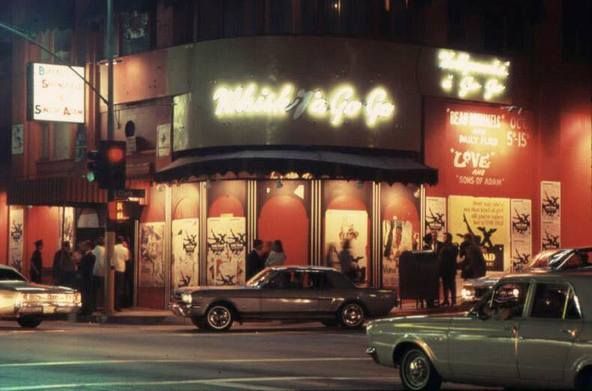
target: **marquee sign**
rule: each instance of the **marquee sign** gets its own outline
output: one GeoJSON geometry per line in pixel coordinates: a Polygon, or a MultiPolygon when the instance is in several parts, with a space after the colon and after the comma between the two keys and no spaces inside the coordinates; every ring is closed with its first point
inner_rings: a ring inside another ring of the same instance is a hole
{"type": "Polygon", "coordinates": [[[249,83],[232,86],[221,85],[214,90],[212,98],[215,106],[215,116],[221,119],[254,118],[290,118],[294,120],[306,115],[318,120],[326,121],[334,127],[338,127],[347,121],[363,120],[368,128],[372,128],[392,119],[395,113],[395,106],[386,89],[378,86],[373,88],[362,99],[353,85],[343,84],[326,91],[322,89],[307,90],[303,89],[298,90],[291,84],[287,83],[276,88],[265,86],[261,86],[255,83],[249,83]]]}
{"type": "Polygon", "coordinates": [[[33,120],[78,123],[85,123],[85,98],[84,67],[72,67],[61,65],[34,63],[29,67],[29,97],[29,117],[33,120]]]}
{"type": "Polygon", "coordinates": [[[437,55],[438,67],[442,70],[440,82],[440,87],[445,93],[452,94],[456,94],[459,99],[481,99],[488,101],[501,98],[507,92],[506,89],[507,80],[509,76],[510,62],[491,57],[485,60],[479,60],[474,58],[469,53],[446,49],[440,49],[437,55]]]}

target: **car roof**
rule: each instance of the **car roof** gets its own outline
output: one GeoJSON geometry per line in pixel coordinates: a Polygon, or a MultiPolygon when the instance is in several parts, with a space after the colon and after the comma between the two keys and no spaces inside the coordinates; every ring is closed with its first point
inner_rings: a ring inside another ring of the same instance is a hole
{"type": "Polygon", "coordinates": [[[17,270],[13,267],[8,265],[2,264],[0,264],[0,269],[6,269],[15,271],[17,270]]]}

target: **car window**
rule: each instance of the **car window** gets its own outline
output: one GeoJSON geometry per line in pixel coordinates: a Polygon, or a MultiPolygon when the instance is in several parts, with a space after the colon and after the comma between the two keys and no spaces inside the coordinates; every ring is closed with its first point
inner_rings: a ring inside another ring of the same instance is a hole
{"type": "Polygon", "coordinates": [[[521,317],[523,312],[529,285],[527,282],[503,282],[495,287],[491,298],[489,302],[485,302],[481,311],[485,316],[485,317],[497,320],[507,320],[512,318],[521,317]]]}
{"type": "Polygon", "coordinates": [[[328,280],[326,273],[322,271],[309,271],[311,272],[306,272],[309,274],[312,284],[311,288],[316,289],[329,289],[332,287],[329,281],[328,280]]]}
{"type": "Polygon", "coordinates": [[[351,280],[341,273],[336,271],[331,271],[326,274],[329,283],[333,288],[338,289],[352,289],[356,287],[351,280]]]}
{"type": "Polygon", "coordinates": [[[578,298],[575,295],[573,289],[570,289],[569,297],[568,300],[565,312],[565,319],[569,319],[572,320],[577,319],[581,319],[582,316],[578,298]]]}
{"type": "Polygon", "coordinates": [[[26,281],[25,279],[22,275],[15,271],[10,269],[0,269],[0,281],[26,281]]]}
{"type": "Polygon", "coordinates": [[[303,289],[303,275],[302,271],[294,270],[281,270],[276,273],[269,281],[267,285],[268,288],[279,289],[303,289]]]}
{"type": "Polygon", "coordinates": [[[567,318],[569,313],[569,318],[579,318],[579,309],[574,296],[571,294],[569,286],[561,284],[540,283],[536,285],[532,310],[531,315],[532,318],[563,319],[565,313],[567,318]]]}

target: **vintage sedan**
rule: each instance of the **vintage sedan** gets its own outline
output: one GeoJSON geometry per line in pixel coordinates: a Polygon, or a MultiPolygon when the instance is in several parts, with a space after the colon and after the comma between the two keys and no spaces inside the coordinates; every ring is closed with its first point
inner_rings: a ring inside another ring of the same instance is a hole
{"type": "Polygon", "coordinates": [[[35,328],[45,319],[51,318],[61,314],[69,314],[78,311],[81,305],[81,297],[79,292],[70,288],[37,284],[28,282],[26,278],[15,269],[5,265],[0,265],[0,320],[16,320],[19,325],[25,328],[35,328]]]}
{"type": "MultiPolygon", "coordinates": [[[[592,247],[582,247],[578,248],[571,248],[544,250],[534,256],[533,260],[520,272],[535,272],[562,271],[580,269],[584,269],[592,267],[592,247]]],[[[486,276],[475,279],[468,279],[463,284],[461,292],[461,298],[464,303],[473,303],[479,301],[485,294],[489,292],[502,277],[509,273],[499,272],[489,272],[486,276]]]]}
{"type": "Polygon", "coordinates": [[[267,267],[247,282],[246,286],[228,286],[186,287],[175,290],[174,297],[171,308],[176,315],[190,318],[198,328],[206,328],[217,331],[229,330],[234,321],[242,322],[257,320],[281,320],[320,321],[327,326],[340,325],[346,328],[360,328],[364,323],[366,318],[386,315],[397,303],[395,292],[388,290],[358,288],[342,274],[332,268],[309,266],[267,267]]]}
{"type": "Polygon", "coordinates": [[[377,320],[369,323],[367,329],[369,344],[367,351],[377,363],[391,367],[398,367],[402,383],[407,390],[438,389],[442,381],[483,385],[511,387],[537,387],[547,389],[569,388],[592,389],[592,272],[588,271],[530,273],[507,276],[501,279],[490,293],[467,313],[460,316],[420,317],[407,317],[377,320]]]}

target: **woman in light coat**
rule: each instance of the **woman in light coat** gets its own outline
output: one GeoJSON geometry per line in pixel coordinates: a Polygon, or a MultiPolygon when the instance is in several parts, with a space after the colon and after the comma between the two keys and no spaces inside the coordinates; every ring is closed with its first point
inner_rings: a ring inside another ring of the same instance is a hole
{"type": "Polygon", "coordinates": [[[271,250],[266,260],[265,265],[266,267],[277,266],[283,266],[286,260],[286,256],[284,252],[282,242],[279,240],[275,240],[272,245],[271,250]]]}

